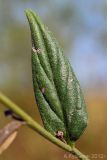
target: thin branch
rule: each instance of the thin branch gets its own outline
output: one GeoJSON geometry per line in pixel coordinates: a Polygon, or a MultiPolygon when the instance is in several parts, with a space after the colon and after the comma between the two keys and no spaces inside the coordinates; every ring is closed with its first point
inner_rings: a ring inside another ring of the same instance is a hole
{"type": "Polygon", "coordinates": [[[87,157],[80,152],[79,150],[74,147],[72,147],[64,143],[55,137],[47,131],[42,127],[26,113],[18,106],[8,98],[2,93],[0,91],[0,102],[8,108],[10,109],[21,118],[24,120],[29,127],[36,131],[45,138],[47,139],[61,148],[73,154],[74,155],[75,155],[81,160],[89,160],[88,157],[87,157]]]}

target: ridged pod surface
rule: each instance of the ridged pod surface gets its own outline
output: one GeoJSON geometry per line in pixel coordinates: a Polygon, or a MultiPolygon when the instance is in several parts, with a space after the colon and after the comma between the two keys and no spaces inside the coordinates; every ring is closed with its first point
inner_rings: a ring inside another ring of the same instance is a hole
{"type": "Polygon", "coordinates": [[[87,125],[88,118],[87,117],[87,112],[86,107],[80,85],[77,79],[69,62],[65,56],[61,48],[56,40],[52,34],[48,29],[42,22],[38,15],[36,14],[31,10],[26,10],[26,15],[30,26],[32,41],[32,67],[33,83],[35,96],[38,108],[45,128],[54,135],[59,131],[62,131],[64,135],[64,139],[65,139],[67,143],[69,143],[77,140],[83,132],[87,125]]]}

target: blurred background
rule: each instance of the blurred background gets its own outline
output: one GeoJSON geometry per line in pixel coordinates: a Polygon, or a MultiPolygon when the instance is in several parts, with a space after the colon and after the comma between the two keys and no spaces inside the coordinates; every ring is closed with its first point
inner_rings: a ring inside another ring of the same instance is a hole
{"type": "MultiPolygon", "coordinates": [[[[89,124],[85,132],[77,142],[77,147],[84,153],[88,155],[92,159],[107,159],[107,0],[80,0],[82,1],[74,0],[29,0],[31,1],[25,0],[1,0],[0,3],[0,90],[13,100],[13,101],[19,105],[28,113],[41,124],[42,124],[35,102],[32,84],[31,62],[30,61],[31,47],[30,30],[25,16],[24,9],[30,8],[38,13],[59,41],[63,48],[66,55],[69,59],[71,63],[83,90],[89,114],[89,124]]],[[[0,160],[43,160],[54,160],[71,159],[68,154],[56,146],[52,144],[33,131],[26,127],[22,127],[16,139],[12,145],[0,156],[0,160]]],[[[6,109],[0,103],[0,129],[10,120],[4,116],[3,111],[6,109]]]]}

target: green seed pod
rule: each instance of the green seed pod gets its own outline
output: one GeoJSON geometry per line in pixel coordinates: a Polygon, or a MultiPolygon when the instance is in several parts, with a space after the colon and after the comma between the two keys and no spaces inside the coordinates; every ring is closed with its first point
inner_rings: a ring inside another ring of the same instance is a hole
{"type": "Polygon", "coordinates": [[[63,53],[62,49],[61,48],[56,40],[52,34],[48,29],[41,21],[38,15],[36,14],[31,10],[27,10],[26,13],[29,23],[31,32],[32,42],[32,67],[33,79],[34,91],[36,100],[40,113],[44,126],[49,132],[54,135],[59,131],[64,134],[64,138],[68,144],[69,143],[70,143],[77,140],[83,132],[87,125],[87,113],[85,104],[82,92],[78,81],[69,62],[63,53]]]}

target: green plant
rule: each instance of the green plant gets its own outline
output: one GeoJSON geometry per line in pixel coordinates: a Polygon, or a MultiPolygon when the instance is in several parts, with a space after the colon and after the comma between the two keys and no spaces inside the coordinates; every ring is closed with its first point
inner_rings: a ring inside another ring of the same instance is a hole
{"type": "Polygon", "coordinates": [[[27,125],[49,140],[65,150],[70,152],[75,155],[80,159],[87,160],[88,158],[81,153],[75,148],[74,143],[80,136],[83,132],[87,125],[87,113],[85,104],[83,96],[78,80],[77,80],[72,68],[69,63],[58,43],[50,31],[43,24],[38,16],[31,10],[26,10],[26,14],[28,19],[31,31],[32,43],[32,67],[33,83],[36,101],[39,109],[40,113],[45,129],[43,128],[28,115],[23,111],[16,105],[0,92],[0,101],[4,104],[21,118],[25,121],[27,125]]]}

